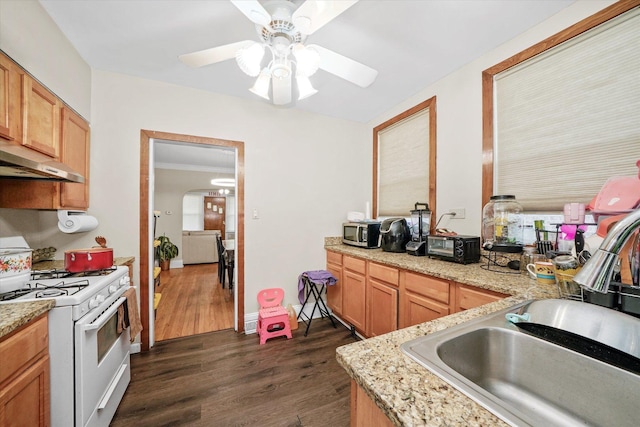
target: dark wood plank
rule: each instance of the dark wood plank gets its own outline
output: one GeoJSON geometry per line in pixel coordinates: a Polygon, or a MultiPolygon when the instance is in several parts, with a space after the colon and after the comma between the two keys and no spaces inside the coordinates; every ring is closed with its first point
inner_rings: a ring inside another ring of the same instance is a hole
{"type": "Polygon", "coordinates": [[[335,357],[335,348],[354,342],[348,330],[340,324],[335,330],[327,319],[314,319],[307,337],[303,336],[304,328],[295,329],[291,340],[281,337],[271,339],[260,347],[258,335],[246,335],[227,330],[160,342],[148,352],[132,355],[132,380],[111,425],[115,427],[140,426],[336,426],[349,426],[350,377],[338,364],[335,357]]]}

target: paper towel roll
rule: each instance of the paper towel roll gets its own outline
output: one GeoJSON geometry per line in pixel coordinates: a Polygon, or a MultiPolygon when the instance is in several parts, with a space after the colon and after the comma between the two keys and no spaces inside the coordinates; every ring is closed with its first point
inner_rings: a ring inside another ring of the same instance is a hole
{"type": "Polygon", "coordinates": [[[76,211],[58,210],[58,220],[59,218],[58,226],[60,230],[65,233],[74,233],[85,232],[93,230],[98,226],[98,220],[94,217],[86,214],[86,212],[80,211],[76,211]]]}

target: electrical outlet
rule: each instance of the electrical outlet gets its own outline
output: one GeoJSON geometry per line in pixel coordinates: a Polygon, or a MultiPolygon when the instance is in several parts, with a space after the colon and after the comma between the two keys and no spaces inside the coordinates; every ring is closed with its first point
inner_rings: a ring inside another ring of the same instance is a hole
{"type": "Polygon", "coordinates": [[[465,217],[465,209],[463,208],[458,208],[456,209],[450,209],[449,212],[455,213],[455,216],[452,216],[453,219],[464,219],[465,217]]]}

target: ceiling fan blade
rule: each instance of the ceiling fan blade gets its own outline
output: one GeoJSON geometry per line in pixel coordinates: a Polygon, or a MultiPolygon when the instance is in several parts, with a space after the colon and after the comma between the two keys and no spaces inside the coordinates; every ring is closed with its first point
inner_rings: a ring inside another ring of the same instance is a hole
{"type": "Polygon", "coordinates": [[[179,58],[183,63],[192,67],[200,67],[234,58],[236,53],[240,49],[255,42],[248,40],[238,42],[220,46],[186,54],[180,55],[179,58]]]}
{"type": "Polygon", "coordinates": [[[291,103],[292,97],[292,89],[291,74],[287,78],[272,78],[272,90],[273,104],[278,105],[285,105],[291,103]]]}
{"type": "Polygon", "coordinates": [[[357,2],[359,0],[341,0],[337,1],[325,0],[319,0],[317,1],[307,1],[300,6],[292,15],[292,20],[297,29],[303,34],[308,35],[316,31],[342,13],[357,2]]]}
{"type": "Polygon", "coordinates": [[[317,50],[320,56],[320,63],[319,68],[344,79],[361,87],[367,87],[373,83],[378,74],[377,70],[367,66],[349,58],[327,49],[317,45],[309,45],[306,47],[312,47],[317,50]]]}
{"type": "Polygon", "coordinates": [[[263,26],[267,26],[271,21],[271,16],[260,3],[256,0],[230,0],[232,4],[238,8],[248,19],[255,23],[263,26]]]}

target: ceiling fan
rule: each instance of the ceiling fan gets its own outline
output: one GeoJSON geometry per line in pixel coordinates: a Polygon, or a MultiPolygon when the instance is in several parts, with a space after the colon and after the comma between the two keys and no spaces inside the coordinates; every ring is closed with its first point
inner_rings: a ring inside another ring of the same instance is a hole
{"type": "Polygon", "coordinates": [[[193,67],[199,67],[235,58],[241,70],[247,74],[257,78],[250,91],[268,100],[270,88],[274,105],[285,105],[292,102],[292,78],[296,78],[298,101],[317,93],[309,79],[317,70],[321,69],[362,87],[366,87],[373,83],[378,73],[372,68],[318,45],[304,45],[305,39],[357,2],[359,0],[307,0],[296,9],[296,5],[288,0],[277,0],[265,2],[264,7],[258,0],[230,0],[248,19],[255,23],[259,41],[246,40],[178,56],[182,62],[193,67]],[[264,60],[266,50],[271,54],[270,60],[264,60]]]}

